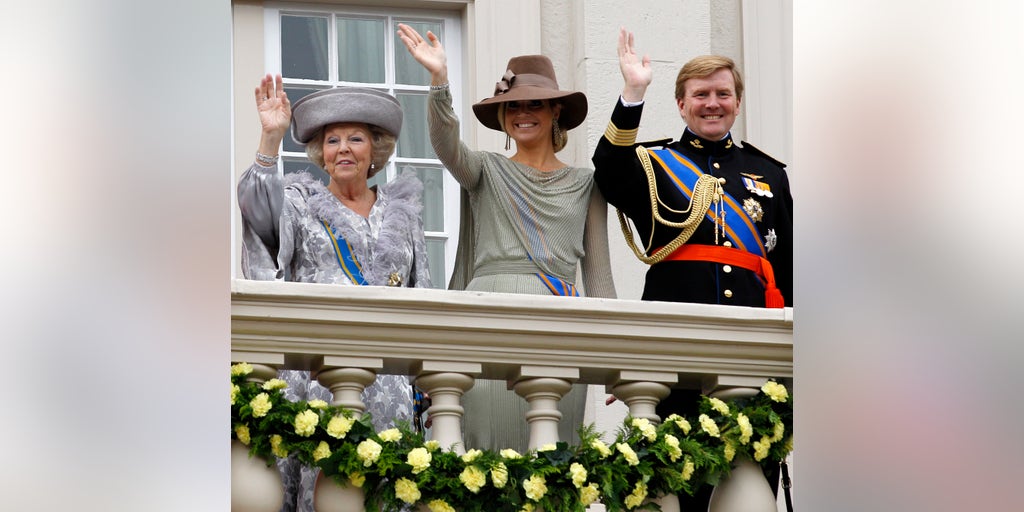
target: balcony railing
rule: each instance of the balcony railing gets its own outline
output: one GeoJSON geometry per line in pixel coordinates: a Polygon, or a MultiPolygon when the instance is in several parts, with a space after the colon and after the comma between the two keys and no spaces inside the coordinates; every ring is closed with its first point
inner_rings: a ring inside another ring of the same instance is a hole
{"type": "Polygon", "coordinates": [[[232,360],[261,365],[267,370],[286,368],[317,371],[320,380],[334,392],[335,403],[360,410],[359,393],[376,373],[410,375],[432,398],[433,437],[445,445],[461,450],[461,395],[479,378],[506,380],[529,402],[530,448],[557,441],[557,413],[553,399],[567,392],[569,383],[601,384],[629,407],[630,415],[660,421],[653,409],[674,385],[720,392],[759,387],[767,377],[788,378],[793,375],[792,310],[591,298],[575,298],[400,288],[360,287],[238,280],[232,283],[232,360]]]}

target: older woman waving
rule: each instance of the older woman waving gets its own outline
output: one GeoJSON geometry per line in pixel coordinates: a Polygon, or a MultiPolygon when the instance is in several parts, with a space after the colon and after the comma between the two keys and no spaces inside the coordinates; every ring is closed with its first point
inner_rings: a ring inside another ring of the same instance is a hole
{"type": "MultiPolygon", "coordinates": [[[[238,185],[238,200],[243,222],[243,275],[249,279],[352,285],[427,287],[431,285],[421,211],[422,185],[411,171],[382,186],[368,187],[368,178],[383,169],[394,150],[404,117],[396,99],[387,93],[366,88],[342,87],[319,91],[298,100],[293,109],[283,88],[282,77],[266,75],[254,92],[262,130],[255,161],[243,174],[238,185]],[[278,166],[278,149],[290,125],[292,139],[305,146],[310,160],[326,172],[330,179],[326,186],[306,171],[281,175],[278,166]]],[[[361,396],[378,430],[393,426],[396,420],[411,422],[414,414],[411,387],[406,376],[379,375],[361,396]]],[[[287,509],[312,510],[312,488],[317,474],[288,459],[282,464],[287,509]]],[[[288,398],[332,400],[329,390],[310,380],[308,372],[282,371],[280,377],[289,383],[288,398]]]]}

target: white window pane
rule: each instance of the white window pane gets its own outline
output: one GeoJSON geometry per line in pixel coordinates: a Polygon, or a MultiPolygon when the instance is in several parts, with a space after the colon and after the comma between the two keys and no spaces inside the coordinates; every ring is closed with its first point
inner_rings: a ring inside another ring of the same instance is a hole
{"type": "Polygon", "coordinates": [[[384,20],[380,19],[348,18],[338,18],[337,22],[338,60],[339,80],[348,82],[381,83],[385,82],[385,63],[384,52],[385,38],[384,34],[386,28],[384,20]]]}
{"type": "Polygon", "coordinates": [[[329,76],[328,33],[328,21],[326,17],[314,16],[302,16],[284,15],[281,19],[281,35],[282,75],[288,78],[295,78],[319,80],[327,80],[329,76]]]}
{"type": "Polygon", "coordinates": [[[444,220],[443,175],[444,171],[443,167],[404,164],[399,164],[399,175],[409,170],[413,170],[424,186],[423,199],[424,208],[421,214],[424,222],[424,230],[429,231],[445,231],[444,220]]]}
{"type": "MultiPolygon", "coordinates": [[[[406,47],[396,35],[394,47],[394,57],[396,69],[396,82],[400,84],[417,85],[430,85],[430,73],[410,55],[406,47]]],[[[433,32],[437,37],[443,41],[442,24],[438,22],[406,21],[400,20],[396,22],[406,24],[414,29],[426,39],[428,30],[433,32]]]]}
{"type": "Polygon", "coordinates": [[[395,95],[400,103],[403,113],[403,124],[398,143],[397,153],[399,157],[414,158],[437,158],[432,146],[429,142],[427,116],[427,95],[423,93],[399,93],[395,95]]]}
{"type": "Polygon", "coordinates": [[[444,272],[445,264],[445,240],[435,239],[427,239],[426,241],[432,287],[439,289],[447,289],[447,277],[444,272]]]}

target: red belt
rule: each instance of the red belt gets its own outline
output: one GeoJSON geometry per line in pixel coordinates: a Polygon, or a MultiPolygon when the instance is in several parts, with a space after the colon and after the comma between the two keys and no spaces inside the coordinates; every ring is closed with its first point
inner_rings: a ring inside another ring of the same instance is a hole
{"type": "Polygon", "coordinates": [[[663,260],[684,261],[705,261],[731,265],[746,269],[755,272],[765,283],[765,308],[784,308],[784,298],[776,284],[772,267],[769,261],[764,258],[740,249],[709,245],[683,244],[663,260]]]}

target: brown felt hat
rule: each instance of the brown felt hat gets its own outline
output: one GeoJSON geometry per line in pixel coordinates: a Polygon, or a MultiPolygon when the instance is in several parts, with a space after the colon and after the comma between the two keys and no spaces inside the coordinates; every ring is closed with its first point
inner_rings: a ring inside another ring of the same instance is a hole
{"type": "Polygon", "coordinates": [[[580,125],[586,117],[588,106],[586,96],[581,92],[559,90],[552,62],[548,57],[541,55],[525,55],[511,58],[508,63],[506,73],[496,85],[494,95],[473,105],[473,111],[480,122],[489,128],[500,131],[505,131],[498,120],[498,111],[502,103],[513,101],[559,99],[563,105],[558,121],[561,128],[568,130],[580,125]]]}
{"type": "Polygon", "coordinates": [[[297,143],[306,144],[320,128],[332,124],[346,122],[354,122],[375,125],[398,137],[402,126],[403,114],[398,100],[390,94],[378,90],[356,87],[339,87],[320,91],[308,95],[294,102],[291,129],[291,135],[297,143]]]}

